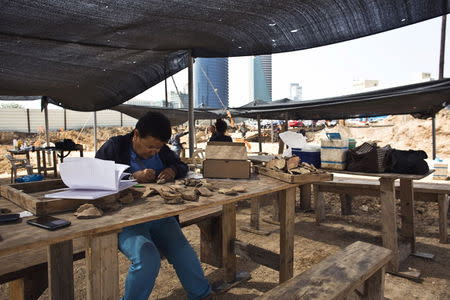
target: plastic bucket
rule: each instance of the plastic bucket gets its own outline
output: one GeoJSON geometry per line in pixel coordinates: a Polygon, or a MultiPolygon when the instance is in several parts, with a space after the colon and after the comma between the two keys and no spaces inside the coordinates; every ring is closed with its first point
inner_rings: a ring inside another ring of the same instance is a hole
{"type": "Polygon", "coordinates": [[[320,168],[321,164],[320,151],[312,151],[314,152],[308,151],[304,151],[303,152],[301,148],[292,148],[292,154],[300,157],[301,161],[304,162],[314,165],[316,168],[320,168]]]}

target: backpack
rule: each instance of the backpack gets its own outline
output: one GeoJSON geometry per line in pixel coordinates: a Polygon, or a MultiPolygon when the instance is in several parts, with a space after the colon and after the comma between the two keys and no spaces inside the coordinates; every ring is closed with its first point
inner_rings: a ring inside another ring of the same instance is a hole
{"type": "Polygon", "coordinates": [[[62,141],[56,142],[55,144],[55,148],[63,150],[74,150],[76,147],[76,143],[71,139],[65,139],[62,141]]]}
{"type": "Polygon", "coordinates": [[[371,144],[366,142],[360,146],[353,149],[349,149],[346,154],[346,170],[356,172],[381,173],[386,171],[386,159],[390,151],[393,149],[388,145],[384,147],[379,147],[375,144],[371,144]]]}
{"type": "Polygon", "coordinates": [[[417,174],[421,175],[425,174],[429,172],[429,168],[427,162],[424,160],[428,157],[425,152],[421,150],[417,151],[412,150],[406,151],[393,149],[390,153],[387,159],[387,167],[388,171],[393,173],[410,174],[417,174]]]}

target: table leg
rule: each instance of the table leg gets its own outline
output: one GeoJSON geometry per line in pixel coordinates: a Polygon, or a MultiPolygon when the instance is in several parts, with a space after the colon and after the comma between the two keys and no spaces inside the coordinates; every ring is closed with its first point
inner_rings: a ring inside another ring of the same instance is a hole
{"type": "Polygon", "coordinates": [[[38,174],[41,175],[41,163],[40,152],[38,149],[36,152],[37,164],[38,174]]]}
{"type": "Polygon", "coordinates": [[[299,209],[302,210],[307,211],[311,210],[311,198],[312,184],[305,184],[300,186],[300,198],[299,209]]]}
{"type": "Polygon", "coordinates": [[[63,242],[50,245],[47,252],[48,260],[48,272],[49,294],[49,299],[54,300],[62,299],[73,300],[74,296],[73,269],[73,245],[71,240],[63,242]]]}
{"type": "Polygon", "coordinates": [[[280,265],[279,282],[281,283],[286,281],[293,277],[293,268],[294,246],[294,235],[295,213],[295,208],[296,188],[294,187],[283,191],[280,196],[280,265]]]}
{"type": "Polygon", "coordinates": [[[235,281],[236,267],[236,256],[234,252],[233,246],[234,240],[236,236],[236,205],[237,204],[233,203],[223,205],[222,224],[222,253],[223,257],[222,261],[225,274],[224,273],[224,278],[226,282],[231,282],[235,281]]]}
{"type": "Polygon", "coordinates": [[[86,242],[86,258],[87,290],[87,300],[119,299],[119,284],[118,261],[118,236],[117,232],[112,232],[104,234],[89,237],[86,242]]]}
{"type": "Polygon", "coordinates": [[[439,212],[439,227],[440,243],[446,243],[448,242],[447,223],[447,217],[449,205],[449,199],[447,194],[438,194],[439,212]]]}
{"type": "Polygon", "coordinates": [[[42,151],[42,163],[43,165],[44,177],[47,177],[47,168],[46,159],[46,155],[45,151],[42,151]]]}
{"type": "Polygon", "coordinates": [[[202,221],[196,224],[200,230],[200,261],[219,268],[223,267],[222,266],[222,216],[218,216],[216,217],[207,219],[202,221]]]}
{"type": "Polygon", "coordinates": [[[268,235],[272,232],[265,230],[261,230],[260,228],[260,224],[259,220],[260,216],[260,199],[258,198],[252,198],[251,200],[250,198],[251,210],[250,227],[246,226],[244,226],[240,227],[241,230],[249,232],[260,235],[268,235]]]}
{"type": "Polygon", "coordinates": [[[263,221],[274,225],[280,225],[279,220],[280,220],[279,211],[279,206],[280,198],[282,193],[281,192],[277,192],[273,194],[274,196],[272,203],[273,203],[272,208],[272,217],[268,218],[263,218],[263,221]]]}
{"type": "Polygon", "coordinates": [[[410,244],[412,254],[415,251],[415,239],[414,216],[414,198],[413,183],[411,179],[400,179],[400,190],[401,212],[401,234],[408,244],[410,244]]]}
{"type": "Polygon", "coordinates": [[[393,257],[387,266],[387,271],[392,272],[398,272],[399,268],[399,252],[397,232],[397,224],[396,219],[397,217],[395,201],[395,188],[394,183],[395,179],[391,178],[380,178],[380,190],[381,212],[382,234],[383,246],[393,251],[393,257]]]}
{"type": "Polygon", "coordinates": [[[315,207],[315,214],[316,224],[318,225],[325,220],[325,202],[323,192],[319,192],[319,187],[318,185],[314,185],[313,191],[313,195],[315,207]]]}
{"type": "Polygon", "coordinates": [[[57,176],[58,178],[57,171],[57,160],[56,151],[52,151],[53,157],[53,169],[55,179],[57,176]]]}

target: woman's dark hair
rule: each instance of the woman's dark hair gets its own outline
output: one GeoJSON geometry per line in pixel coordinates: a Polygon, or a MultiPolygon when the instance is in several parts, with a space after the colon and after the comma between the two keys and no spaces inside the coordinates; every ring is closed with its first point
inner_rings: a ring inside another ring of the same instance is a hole
{"type": "Polygon", "coordinates": [[[148,112],[139,119],[136,125],[136,128],[138,132],[140,137],[144,138],[148,136],[156,138],[163,142],[167,142],[171,136],[171,125],[169,119],[164,115],[158,112],[148,112]]]}
{"type": "Polygon", "coordinates": [[[226,122],[221,119],[217,119],[215,124],[216,130],[217,132],[221,133],[225,133],[227,129],[227,127],[228,127],[226,122]]]}

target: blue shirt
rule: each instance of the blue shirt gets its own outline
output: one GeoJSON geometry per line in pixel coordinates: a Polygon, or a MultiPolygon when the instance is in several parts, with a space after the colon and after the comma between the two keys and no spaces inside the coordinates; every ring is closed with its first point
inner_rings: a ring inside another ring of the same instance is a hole
{"type": "Polygon", "coordinates": [[[147,159],[143,159],[138,156],[133,150],[131,147],[130,152],[130,169],[131,173],[133,173],[140,170],[147,169],[154,169],[156,172],[157,177],[159,173],[165,168],[162,161],[159,156],[159,153],[158,153],[151,157],[147,159]]]}

